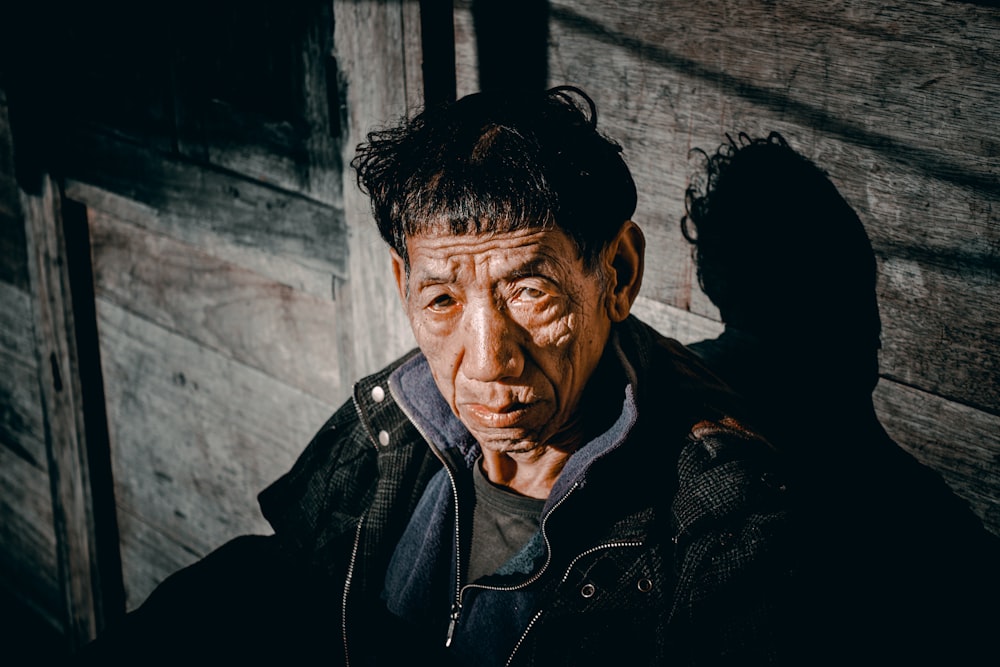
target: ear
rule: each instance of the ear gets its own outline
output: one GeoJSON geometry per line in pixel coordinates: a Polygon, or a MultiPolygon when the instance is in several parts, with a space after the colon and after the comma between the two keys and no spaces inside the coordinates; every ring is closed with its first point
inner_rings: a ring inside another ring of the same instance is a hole
{"type": "Polygon", "coordinates": [[[644,270],[645,238],[640,228],[633,221],[629,220],[624,223],[616,237],[607,249],[607,264],[605,268],[608,278],[608,314],[612,321],[621,322],[627,318],[640,289],[644,270]]]}
{"type": "Polygon", "coordinates": [[[390,253],[391,257],[393,274],[401,301],[405,309],[407,302],[407,278],[406,263],[404,259],[397,253],[395,249],[390,248],[390,253]]]}

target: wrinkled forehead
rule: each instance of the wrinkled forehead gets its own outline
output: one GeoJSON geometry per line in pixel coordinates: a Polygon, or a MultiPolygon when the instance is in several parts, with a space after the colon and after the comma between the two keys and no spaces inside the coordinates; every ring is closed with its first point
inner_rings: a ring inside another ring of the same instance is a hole
{"type": "Polygon", "coordinates": [[[489,267],[489,272],[498,271],[508,277],[538,274],[567,274],[583,268],[579,253],[573,240],[562,229],[533,227],[511,230],[493,230],[476,233],[454,234],[445,226],[407,238],[410,274],[418,278],[432,275],[441,282],[448,282],[449,277],[463,269],[475,266],[489,267]]]}

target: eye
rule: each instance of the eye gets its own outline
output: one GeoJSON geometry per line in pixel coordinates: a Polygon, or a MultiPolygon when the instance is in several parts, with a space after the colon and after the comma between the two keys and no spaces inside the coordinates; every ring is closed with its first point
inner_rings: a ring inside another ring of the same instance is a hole
{"type": "Polygon", "coordinates": [[[518,292],[517,296],[522,299],[532,301],[541,299],[545,297],[546,293],[539,289],[531,287],[522,287],[518,292]]]}
{"type": "Polygon", "coordinates": [[[447,310],[455,304],[455,299],[449,294],[440,294],[433,297],[428,304],[428,308],[435,311],[440,311],[447,310]]]}

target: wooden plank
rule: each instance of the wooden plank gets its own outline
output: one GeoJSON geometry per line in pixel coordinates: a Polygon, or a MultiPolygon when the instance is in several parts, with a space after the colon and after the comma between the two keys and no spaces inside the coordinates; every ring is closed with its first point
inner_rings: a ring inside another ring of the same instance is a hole
{"type": "Polygon", "coordinates": [[[4,371],[0,376],[0,443],[46,476],[48,469],[42,401],[40,393],[38,359],[36,355],[31,296],[28,292],[0,280],[0,367],[4,371]]]}
{"type": "Polygon", "coordinates": [[[91,207],[194,246],[211,249],[214,255],[323,298],[330,296],[332,276],[346,278],[346,229],[342,210],[222,172],[174,160],[160,154],[98,137],[84,137],[74,150],[75,160],[66,189],[68,196],[91,207]]]}
{"type": "Polygon", "coordinates": [[[13,356],[27,360],[35,356],[35,342],[32,315],[32,297],[29,291],[0,280],[0,348],[5,350],[13,356]]]}
{"type": "Polygon", "coordinates": [[[64,625],[65,605],[60,582],[53,517],[52,498],[47,471],[39,469],[5,447],[0,446],[0,520],[0,580],[55,627],[62,629],[64,625]]]}
{"type": "MultiPolygon", "coordinates": [[[[403,47],[413,42],[407,35],[419,30],[419,24],[406,23],[413,15],[405,10],[406,0],[391,0],[375,3],[334,0],[334,53],[340,75],[345,83],[342,101],[347,114],[343,131],[344,165],[353,160],[355,148],[368,131],[392,122],[407,113],[408,104],[422,89],[422,82],[406,79],[418,70],[408,61],[416,56],[415,49],[403,47]]],[[[341,307],[338,354],[344,359],[345,384],[376,370],[414,345],[412,334],[401,309],[392,279],[388,251],[372,219],[368,201],[358,190],[353,171],[344,169],[344,207],[349,230],[349,281],[338,294],[338,307],[341,307]]]]}
{"type": "Polygon", "coordinates": [[[89,217],[96,291],[99,297],[303,391],[333,406],[348,398],[351,386],[342,386],[339,359],[328,352],[335,342],[336,309],[331,300],[318,298],[216,258],[196,248],[111,217],[94,210],[89,217]]]}
{"type": "Polygon", "coordinates": [[[150,525],[136,514],[132,508],[119,505],[118,515],[121,537],[121,550],[123,578],[127,583],[126,594],[126,609],[134,611],[166,576],[196,562],[204,553],[198,552],[150,525]]]}
{"type": "Polygon", "coordinates": [[[878,385],[874,394],[876,409],[886,430],[893,439],[922,463],[938,471],[960,497],[965,499],[992,532],[1000,534],[1000,417],[986,413],[904,385],[883,379],[878,385]]]}
{"type": "Polygon", "coordinates": [[[883,348],[880,354],[881,371],[888,377],[990,412],[1000,413],[1000,303],[997,296],[1000,291],[1000,275],[996,270],[983,267],[942,267],[897,256],[883,259],[880,268],[880,312],[883,325],[883,348]]]}
{"type": "MultiPolygon", "coordinates": [[[[268,532],[268,527],[256,507],[256,494],[288,468],[335,407],[135,315],[104,299],[97,301],[116,499],[120,508],[199,556],[230,538],[246,532],[268,532]]],[[[139,583],[126,580],[127,598],[135,602],[139,583]]],[[[122,544],[143,544],[142,539],[124,534],[128,526],[122,526],[122,544]]],[[[156,562],[153,554],[129,556],[156,562]]],[[[170,572],[157,572],[157,581],[170,572]]]]}
{"type": "Polygon", "coordinates": [[[883,149],[887,160],[921,169],[936,179],[955,180],[966,186],[988,189],[996,185],[996,166],[983,175],[984,159],[995,147],[991,129],[996,110],[990,96],[997,91],[1000,69],[996,39],[1000,31],[1000,11],[967,3],[932,1],[922,3],[841,1],[817,7],[778,3],[719,0],[704,2],[645,3],[629,0],[609,6],[596,0],[572,0],[553,3],[553,70],[585,83],[587,71],[600,78],[602,89],[625,89],[632,93],[623,105],[656,92],[648,83],[669,79],[686,79],[697,85],[694,98],[673,101],[682,114],[697,113],[699,98],[721,93],[723,104],[705,112],[724,122],[729,100],[745,100],[759,106],[765,117],[781,117],[799,126],[818,128],[851,143],[883,149]],[[564,48],[563,37],[589,45],[590,51],[564,48]],[[629,72],[621,69],[628,59],[635,61],[629,72]],[[560,57],[560,53],[580,56],[579,61],[560,57]],[[614,86],[616,74],[627,78],[614,86]]]}
{"type": "Polygon", "coordinates": [[[0,444],[42,473],[48,474],[48,462],[45,443],[45,427],[38,381],[39,370],[37,363],[25,363],[24,359],[9,354],[6,350],[0,349],[0,366],[5,370],[0,379],[0,444]]]}
{"type": "Polygon", "coordinates": [[[0,280],[11,283],[25,290],[29,288],[25,234],[20,208],[19,192],[15,176],[13,148],[13,139],[5,90],[0,86],[0,260],[0,280]]]}
{"type": "Polygon", "coordinates": [[[35,318],[35,327],[40,363],[39,379],[46,426],[46,443],[52,490],[53,517],[57,542],[59,571],[67,617],[67,632],[72,643],[83,643],[95,637],[102,621],[99,572],[94,534],[94,523],[78,362],[72,299],[69,282],[67,253],[61,213],[61,192],[47,175],[43,178],[41,196],[22,194],[21,203],[25,215],[35,318]]]}
{"type": "MultiPolygon", "coordinates": [[[[314,199],[339,208],[342,200],[336,130],[332,124],[329,103],[332,98],[327,94],[329,57],[333,27],[328,4],[322,0],[280,6],[266,0],[258,3],[234,2],[217,17],[217,25],[199,27],[198,39],[210,42],[214,48],[238,49],[222,54],[225,65],[242,86],[236,92],[242,97],[251,93],[259,102],[271,95],[283,96],[280,106],[287,112],[278,116],[240,107],[239,101],[191,100],[199,116],[193,125],[182,115],[180,119],[182,148],[185,142],[199,144],[187,153],[193,157],[204,156],[212,163],[287,190],[304,194],[314,199]],[[263,61],[275,71],[266,77],[248,76],[247,67],[263,61]],[[240,34],[240,27],[252,26],[264,34],[240,34]],[[236,14],[240,20],[235,22],[225,13],[236,14]]],[[[190,70],[179,74],[197,80],[204,74],[190,70]]],[[[197,58],[191,62],[196,69],[204,65],[197,58]]],[[[188,44],[180,43],[180,49],[191,48],[188,44]]]]}
{"type": "Polygon", "coordinates": [[[638,296],[631,312],[649,325],[656,329],[663,335],[677,340],[683,344],[688,344],[716,337],[724,331],[724,325],[716,319],[706,317],[665,304],[644,296],[638,296]]]}
{"type": "Polygon", "coordinates": [[[478,67],[478,50],[476,40],[475,25],[471,10],[471,2],[467,1],[457,0],[455,4],[454,18],[457,96],[461,97],[481,90],[478,67]]]}

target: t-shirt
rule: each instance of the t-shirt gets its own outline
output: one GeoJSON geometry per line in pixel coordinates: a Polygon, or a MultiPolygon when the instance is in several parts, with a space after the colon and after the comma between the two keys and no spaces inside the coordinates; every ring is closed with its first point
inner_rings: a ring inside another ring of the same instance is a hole
{"type": "Polygon", "coordinates": [[[475,497],[470,558],[466,581],[471,582],[493,573],[519,551],[538,530],[541,512],[546,501],[520,495],[490,482],[483,471],[481,456],[473,470],[475,497]]]}

